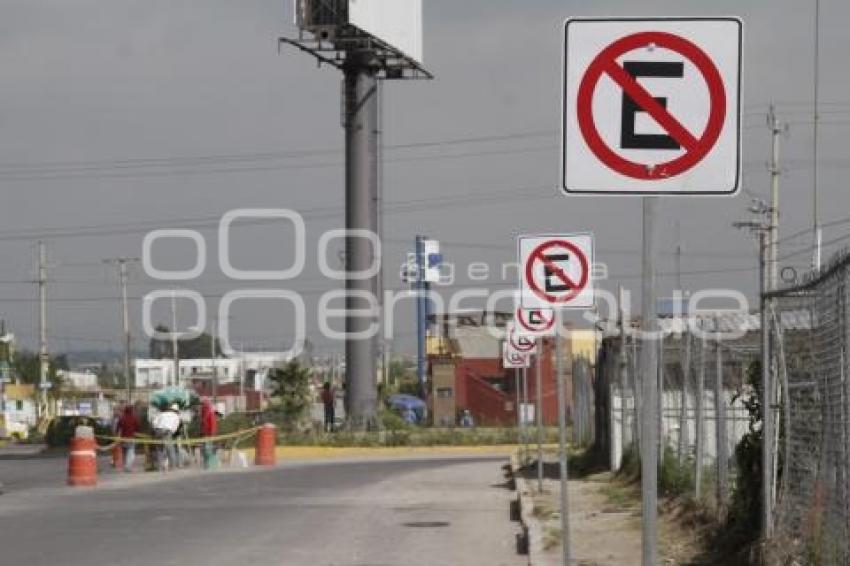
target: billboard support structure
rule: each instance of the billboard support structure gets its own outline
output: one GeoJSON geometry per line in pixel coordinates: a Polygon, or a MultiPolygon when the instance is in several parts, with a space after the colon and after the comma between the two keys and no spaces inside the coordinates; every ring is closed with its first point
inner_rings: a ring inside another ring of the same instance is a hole
{"type": "MultiPolygon", "coordinates": [[[[374,311],[379,301],[373,294],[382,275],[381,259],[375,257],[377,251],[370,240],[353,234],[372,233],[380,240],[380,217],[375,198],[378,188],[378,137],[379,133],[378,84],[379,79],[399,79],[432,78],[419,62],[383,40],[359,29],[340,18],[329,27],[313,28],[297,16],[313,5],[313,0],[296,0],[296,21],[300,27],[298,39],[280,37],[278,46],[288,44],[314,56],[320,64],[329,64],[344,73],[345,180],[346,257],[346,338],[345,345],[346,367],[346,411],[349,428],[359,431],[377,427],[377,336],[368,336],[372,320],[361,315],[365,311],[374,311]],[[370,278],[352,277],[352,273],[368,273],[377,262],[379,269],[370,278]]],[[[379,306],[375,318],[382,319],[379,306]]]]}

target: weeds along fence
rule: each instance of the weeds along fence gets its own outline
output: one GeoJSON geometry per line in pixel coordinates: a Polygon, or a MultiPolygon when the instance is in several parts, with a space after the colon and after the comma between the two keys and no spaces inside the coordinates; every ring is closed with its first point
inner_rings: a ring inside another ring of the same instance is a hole
{"type": "Polygon", "coordinates": [[[774,386],[770,392],[773,399],[776,434],[769,444],[777,455],[773,484],[774,510],[770,548],[776,553],[775,561],[814,564],[846,564],[850,563],[850,451],[850,381],[848,377],[848,294],[850,290],[850,257],[844,252],[836,256],[830,266],[801,285],[768,295],[769,319],[771,323],[771,361],[774,386]]]}
{"type": "Polygon", "coordinates": [[[658,350],[658,373],[651,377],[657,381],[661,409],[655,415],[658,430],[660,462],[676,478],[678,490],[692,491],[695,497],[712,504],[720,511],[726,508],[737,476],[733,449],[749,429],[749,414],[744,404],[749,388],[746,375],[751,363],[759,357],[758,333],[753,331],[758,318],[747,315],[726,315],[689,321],[681,318],[661,318],[662,335],[653,340],[643,340],[635,333],[610,335],[603,339],[596,368],[597,411],[604,413],[605,435],[599,435],[597,445],[608,452],[612,470],[619,470],[626,454],[638,446],[639,415],[643,414],[640,392],[643,377],[637,372],[641,348],[652,347],[658,350]],[[729,340],[732,331],[741,336],[729,340]]]}

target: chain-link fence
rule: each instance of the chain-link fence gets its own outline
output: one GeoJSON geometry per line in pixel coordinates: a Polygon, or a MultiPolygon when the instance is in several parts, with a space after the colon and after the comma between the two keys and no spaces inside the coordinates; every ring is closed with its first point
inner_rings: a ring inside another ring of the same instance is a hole
{"type": "Polygon", "coordinates": [[[718,320],[661,319],[662,337],[644,341],[638,335],[610,336],[603,340],[597,365],[597,391],[607,392],[607,402],[597,404],[597,409],[607,410],[606,436],[597,440],[608,451],[612,469],[619,469],[628,453],[637,448],[639,431],[638,415],[642,414],[640,393],[643,376],[639,375],[638,363],[641,347],[653,347],[658,349],[658,373],[654,377],[658,385],[660,409],[656,414],[662,482],[672,481],[671,489],[691,491],[698,498],[712,504],[721,512],[727,505],[737,474],[733,457],[735,446],[749,430],[749,413],[744,403],[747,398],[747,373],[753,361],[758,358],[757,337],[753,334],[749,317],[718,320]],[[732,341],[728,337],[731,331],[740,335],[732,341]]]}
{"type": "Polygon", "coordinates": [[[848,314],[848,281],[850,277],[850,257],[843,253],[819,276],[795,288],[774,293],[768,303],[771,325],[771,370],[774,386],[770,391],[777,432],[769,442],[769,448],[777,455],[773,483],[774,513],[771,545],[777,561],[813,564],[846,564],[850,561],[848,476],[850,468],[850,382],[847,378],[848,314]]]}

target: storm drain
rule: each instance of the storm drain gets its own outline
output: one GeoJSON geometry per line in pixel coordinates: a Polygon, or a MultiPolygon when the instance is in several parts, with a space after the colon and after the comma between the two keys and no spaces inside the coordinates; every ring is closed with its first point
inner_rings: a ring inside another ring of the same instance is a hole
{"type": "Polygon", "coordinates": [[[439,528],[446,527],[450,526],[450,523],[446,521],[417,521],[413,522],[407,522],[403,523],[403,526],[413,528],[439,528]]]}

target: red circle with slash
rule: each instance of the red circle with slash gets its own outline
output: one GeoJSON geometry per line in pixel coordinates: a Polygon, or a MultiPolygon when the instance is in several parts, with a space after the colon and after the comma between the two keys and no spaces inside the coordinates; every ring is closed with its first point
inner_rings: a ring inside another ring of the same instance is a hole
{"type": "Polygon", "coordinates": [[[515,327],[511,327],[509,334],[509,339],[511,347],[516,350],[523,353],[531,352],[537,345],[532,341],[529,342],[526,338],[524,342],[522,336],[517,336],[516,329],[515,327]],[[518,341],[514,339],[518,337],[518,341]]]}
{"type": "Polygon", "coordinates": [[[528,331],[534,333],[546,332],[552,328],[555,322],[555,315],[553,311],[551,311],[551,316],[547,319],[543,313],[543,309],[535,309],[525,310],[520,307],[518,307],[516,311],[516,318],[521,326],[528,331]],[[534,323],[531,319],[533,313],[537,313],[541,320],[541,323],[534,323]]]}
{"type": "Polygon", "coordinates": [[[587,285],[590,275],[590,267],[589,262],[583,251],[572,242],[565,240],[550,240],[540,245],[532,251],[526,264],[525,275],[528,286],[537,296],[549,303],[557,305],[567,303],[576,298],[587,285]],[[544,291],[534,278],[534,269],[538,261],[551,270],[553,275],[570,287],[570,291],[563,294],[555,295],[544,291]],[[580,269],[580,276],[576,282],[559,267],[546,257],[545,253],[553,248],[560,248],[568,250],[579,263],[580,269]]]}
{"type": "Polygon", "coordinates": [[[576,108],[579,125],[587,145],[599,160],[611,169],[627,177],[642,180],[657,180],[673,177],[689,170],[702,161],[715,145],[722,131],[726,115],[726,96],[723,80],[716,66],[709,56],[695,44],[680,36],[664,32],[640,32],[621,38],[608,46],[591,62],[579,86],[576,108]],[[693,134],[663,106],[621,66],[616,62],[617,58],[632,50],[651,46],[674,50],[695,65],[705,81],[709,91],[710,103],[709,115],[705,129],[698,137],[693,134]],[[667,162],[651,165],[628,160],[614,152],[602,138],[594,121],[592,107],[593,96],[600,79],[605,75],[610,78],[644,111],[648,113],[686,151],[682,156],[667,162]]]}

